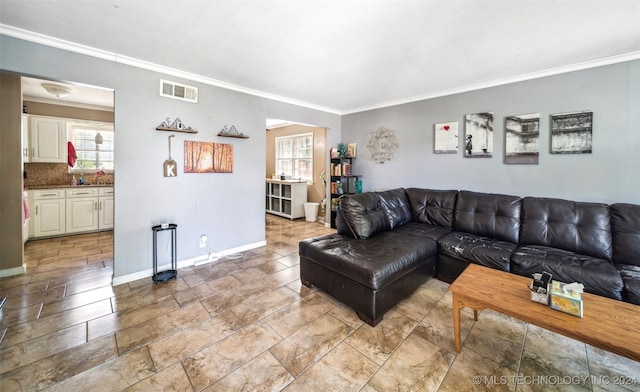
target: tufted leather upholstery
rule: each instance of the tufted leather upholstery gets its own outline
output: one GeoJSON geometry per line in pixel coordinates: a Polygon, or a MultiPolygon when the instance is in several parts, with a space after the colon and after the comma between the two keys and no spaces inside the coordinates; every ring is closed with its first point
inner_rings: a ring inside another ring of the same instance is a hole
{"type": "Polygon", "coordinates": [[[441,279],[451,283],[471,262],[525,276],[544,271],[551,272],[555,280],[584,283],[587,292],[640,304],[640,206],[620,203],[611,205],[578,202],[556,199],[513,196],[465,191],[445,191],[410,188],[343,196],[338,207],[337,234],[305,240],[299,244],[301,282],[306,285],[315,285],[354,309],[363,320],[373,326],[382,319],[383,314],[409,295],[427,279],[437,273],[441,279]]]}
{"type": "Polygon", "coordinates": [[[559,199],[526,197],[523,201],[523,209],[522,230],[520,243],[524,245],[539,245],[562,249],[584,255],[610,260],[612,256],[612,248],[611,225],[609,207],[605,204],[577,202],[559,199]]]}
{"type": "Polygon", "coordinates": [[[413,221],[439,226],[444,228],[451,229],[453,225],[453,215],[458,193],[456,190],[433,190],[413,188],[405,190],[411,207],[412,217],[413,221]]]}
{"type": "Polygon", "coordinates": [[[453,230],[496,239],[513,243],[518,243],[520,227],[521,201],[519,197],[513,196],[465,191],[460,191],[458,195],[454,216],[453,230]]]}
{"type": "Polygon", "coordinates": [[[624,283],[624,300],[640,305],[640,206],[626,203],[617,203],[610,206],[611,216],[611,228],[613,240],[613,261],[615,266],[619,271],[624,283]]]}
{"type": "Polygon", "coordinates": [[[380,204],[386,216],[386,223],[385,230],[391,230],[410,222],[412,218],[410,204],[404,189],[396,189],[382,192],[376,192],[380,200],[380,204]]]}
{"type": "Polygon", "coordinates": [[[385,230],[387,223],[385,213],[382,209],[378,195],[372,192],[368,192],[355,195],[345,195],[339,199],[340,217],[344,220],[345,226],[341,225],[338,233],[356,238],[368,238],[385,230]]]}
{"type": "Polygon", "coordinates": [[[511,259],[511,272],[527,277],[531,277],[533,273],[545,271],[552,274],[554,280],[570,283],[575,282],[582,283],[586,292],[617,299],[622,299],[623,281],[619,273],[612,263],[607,260],[591,256],[578,254],[570,251],[544,246],[529,245],[519,247],[511,259]]]}

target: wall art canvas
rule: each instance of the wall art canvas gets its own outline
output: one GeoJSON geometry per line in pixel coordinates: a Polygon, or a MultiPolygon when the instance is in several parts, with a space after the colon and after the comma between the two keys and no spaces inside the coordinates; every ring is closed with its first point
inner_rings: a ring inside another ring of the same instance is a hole
{"type": "Polygon", "coordinates": [[[556,114],[551,114],[551,154],[571,154],[592,153],[592,134],[593,112],[589,111],[576,112],[556,114]]]}
{"type": "Polygon", "coordinates": [[[459,139],[458,134],[458,122],[438,123],[434,125],[434,153],[439,154],[456,154],[458,150],[459,139]]]}
{"type": "Polygon", "coordinates": [[[233,173],[233,145],[207,142],[184,141],[184,173],[233,173]]]}
{"type": "Polygon", "coordinates": [[[505,118],[505,164],[538,164],[539,158],[539,124],[540,116],[537,112],[536,114],[529,114],[513,116],[509,116],[505,118]]]}
{"type": "Polygon", "coordinates": [[[484,112],[465,115],[465,137],[463,142],[464,156],[468,158],[488,158],[492,157],[493,147],[493,112],[484,112]]]}

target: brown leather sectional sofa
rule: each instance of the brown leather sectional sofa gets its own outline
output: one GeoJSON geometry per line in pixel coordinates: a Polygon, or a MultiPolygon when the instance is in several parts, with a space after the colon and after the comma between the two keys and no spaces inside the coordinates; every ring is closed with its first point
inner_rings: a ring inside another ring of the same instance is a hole
{"type": "Polygon", "coordinates": [[[384,313],[408,296],[429,278],[434,276],[451,283],[470,262],[529,277],[535,272],[549,271],[555,280],[583,283],[588,292],[640,305],[640,205],[620,203],[615,204],[591,203],[539,197],[523,197],[466,191],[400,188],[382,192],[370,192],[342,197],[338,208],[337,233],[301,241],[299,245],[301,282],[308,286],[315,286],[354,309],[362,320],[374,327],[383,317],[384,313]]]}

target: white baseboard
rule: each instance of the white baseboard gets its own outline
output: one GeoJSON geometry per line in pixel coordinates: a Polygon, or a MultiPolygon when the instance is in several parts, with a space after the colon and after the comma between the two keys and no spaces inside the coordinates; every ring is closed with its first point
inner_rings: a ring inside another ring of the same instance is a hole
{"type": "MultiPolygon", "coordinates": [[[[131,282],[137,280],[153,276],[153,268],[117,277],[113,277],[112,281],[112,285],[115,286],[131,282]]],[[[177,264],[178,269],[189,267],[195,265],[200,265],[216,261],[220,257],[213,258],[209,258],[208,254],[178,261],[177,264]]],[[[229,255],[246,251],[264,246],[266,246],[266,241],[260,241],[255,243],[245,245],[221,251],[216,251],[217,254],[224,255],[229,255]]],[[[172,268],[171,267],[170,263],[158,267],[159,272],[160,271],[172,268]]]]}
{"type": "Polygon", "coordinates": [[[26,264],[24,263],[23,262],[22,266],[18,267],[0,270],[0,278],[8,277],[18,275],[24,274],[26,271],[26,264]]]}

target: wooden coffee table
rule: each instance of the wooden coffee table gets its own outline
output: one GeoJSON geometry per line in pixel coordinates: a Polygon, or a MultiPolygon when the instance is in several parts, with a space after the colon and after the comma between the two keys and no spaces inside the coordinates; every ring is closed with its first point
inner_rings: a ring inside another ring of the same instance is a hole
{"type": "Polygon", "coordinates": [[[584,314],[582,318],[554,310],[545,305],[530,300],[529,279],[524,277],[474,264],[470,264],[465,270],[449,287],[453,295],[453,311],[455,342],[456,351],[460,353],[460,311],[466,307],[473,309],[475,321],[480,310],[491,309],[518,319],[631,359],[640,362],[640,306],[587,293],[582,294],[584,314]]]}

